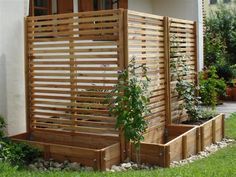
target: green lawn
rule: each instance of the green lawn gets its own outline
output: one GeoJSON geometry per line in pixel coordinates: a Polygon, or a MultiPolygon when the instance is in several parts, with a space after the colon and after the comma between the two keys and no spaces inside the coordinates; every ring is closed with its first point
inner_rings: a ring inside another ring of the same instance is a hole
{"type": "MultiPolygon", "coordinates": [[[[119,177],[162,177],[166,176],[175,177],[193,177],[197,176],[206,177],[236,177],[236,144],[221,150],[207,158],[200,160],[188,165],[182,167],[167,169],[156,170],[150,171],[133,171],[118,173],[106,173],[92,172],[88,173],[68,172],[31,172],[24,170],[19,170],[8,165],[4,163],[0,163],[0,177],[21,177],[19,176],[26,177],[58,177],[62,176],[63,177],[119,177]]],[[[236,139],[236,114],[233,114],[230,118],[226,120],[226,135],[227,137],[236,139]]]]}

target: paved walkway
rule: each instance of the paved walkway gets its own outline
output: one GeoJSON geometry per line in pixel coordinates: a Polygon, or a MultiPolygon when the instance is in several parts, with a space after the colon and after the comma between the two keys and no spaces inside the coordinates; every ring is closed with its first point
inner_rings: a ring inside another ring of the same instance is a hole
{"type": "Polygon", "coordinates": [[[236,101],[232,102],[234,101],[226,101],[228,102],[224,102],[224,104],[217,106],[216,110],[217,110],[218,113],[224,113],[226,116],[227,118],[230,114],[235,113],[236,113],[236,101]]]}

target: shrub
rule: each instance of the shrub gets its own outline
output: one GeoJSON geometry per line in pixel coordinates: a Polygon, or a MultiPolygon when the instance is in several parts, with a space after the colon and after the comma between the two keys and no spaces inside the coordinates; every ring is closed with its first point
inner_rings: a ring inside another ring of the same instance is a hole
{"type": "Polygon", "coordinates": [[[29,145],[22,143],[17,143],[13,142],[9,139],[8,138],[4,138],[1,142],[0,140],[0,158],[4,161],[8,162],[13,165],[21,166],[26,165],[33,161],[34,159],[38,158],[41,154],[41,152],[36,148],[32,147],[29,145]]]}
{"type": "Polygon", "coordinates": [[[3,137],[5,136],[4,129],[6,125],[6,124],[3,117],[0,116],[0,159],[7,162],[11,163],[13,165],[21,166],[29,164],[31,161],[40,156],[41,152],[36,148],[34,148],[26,144],[22,143],[16,143],[12,142],[9,138],[3,137]]]}
{"type": "Polygon", "coordinates": [[[211,33],[212,32],[206,32],[205,37],[204,45],[204,49],[205,61],[204,61],[206,66],[216,65],[221,66],[219,65],[224,65],[226,61],[227,52],[226,51],[226,46],[224,42],[222,41],[224,41],[220,35],[216,35],[211,33]]]}
{"type": "Polygon", "coordinates": [[[213,109],[214,109],[217,103],[218,97],[225,94],[226,86],[226,85],[223,79],[219,79],[218,75],[216,73],[216,69],[213,65],[213,67],[210,67],[209,70],[206,70],[201,73],[200,74],[199,85],[200,83],[200,91],[199,91],[202,103],[207,106],[209,106],[213,109]]]}
{"type": "Polygon", "coordinates": [[[226,82],[226,83],[230,83],[232,80],[233,79],[236,77],[236,69],[232,66],[229,65],[229,64],[226,64],[222,65],[216,66],[217,74],[219,77],[219,78],[223,78],[226,82]]]}
{"type": "MultiPolygon", "coordinates": [[[[231,65],[236,64],[236,52],[235,48],[236,44],[236,9],[222,6],[219,6],[217,10],[212,12],[212,13],[206,21],[206,34],[205,38],[206,44],[207,46],[209,41],[210,42],[212,46],[219,46],[214,48],[216,49],[216,52],[225,50],[225,52],[223,52],[224,57],[226,58],[226,62],[231,65]],[[221,40],[222,42],[219,41],[221,40]],[[217,49],[222,49],[220,50],[217,49]]],[[[208,59],[211,57],[212,53],[209,53],[208,50],[205,50],[205,54],[206,56],[205,60],[208,67],[210,63],[208,59]]],[[[219,60],[215,60],[216,62],[219,60]]],[[[204,48],[207,49],[207,47],[204,48]]]]}
{"type": "Polygon", "coordinates": [[[5,136],[4,129],[6,126],[6,124],[4,118],[0,116],[0,139],[1,139],[5,136]]]}
{"type": "Polygon", "coordinates": [[[206,109],[208,110],[203,110],[200,112],[201,116],[201,119],[204,120],[208,120],[216,116],[218,114],[214,111],[216,110],[212,110],[206,109]]]}

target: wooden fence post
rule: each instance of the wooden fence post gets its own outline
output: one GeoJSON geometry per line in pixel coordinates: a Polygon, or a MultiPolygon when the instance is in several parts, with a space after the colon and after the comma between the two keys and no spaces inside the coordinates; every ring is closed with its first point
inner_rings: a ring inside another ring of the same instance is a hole
{"type": "Polygon", "coordinates": [[[222,117],[222,139],[225,138],[225,114],[223,114],[222,117]]]}
{"type": "MultiPolygon", "coordinates": [[[[127,10],[121,9],[120,8],[119,29],[119,68],[122,70],[127,69],[128,63],[128,24],[128,19],[127,10]]],[[[126,138],[125,138],[123,129],[120,129],[120,133],[119,134],[120,138],[121,150],[121,161],[123,162],[127,157],[130,150],[130,143],[128,142],[126,142],[126,138]]]]}
{"type": "Polygon", "coordinates": [[[24,35],[25,41],[24,39],[25,56],[25,61],[24,65],[25,69],[25,98],[26,106],[25,104],[26,118],[26,130],[30,135],[31,127],[30,121],[31,117],[30,102],[30,89],[29,80],[30,74],[29,69],[30,61],[29,61],[30,59],[28,51],[29,50],[28,37],[28,24],[27,17],[25,17],[24,20],[24,35]]]}
{"type": "Polygon", "coordinates": [[[165,85],[166,89],[165,94],[165,102],[166,108],[165,106],[166,120],[166,125],[170,125],[172,123],[171,112],[171,89],[170,84],[171,80],[170,79],[170,35],[169,37],[170,32],[169,19],[168,17],[164,17],[164,41],[165,59],[165,68],[164,66],[165,74],[165,85]]]}
{"type": "Polygon", "coordinates": [[[194,53],[195,58],[194,62],[195,60],[195,84],[198,85],[199,85],[198,76],[198,72],[199,68],[198,63],[198,48],[197,33],[197,23],[195,20],[194,25],[194,34],[195,32],[194,37],[194,45],[195,45],[194,49],[195,55],[194,53]]]}
{"type": "Polygon", "coordinates": [[[188,150],[186,149],[188,148],[187,145],[188,147],[187,141],[187,137],[185,134],[182,138],[182,159],[186,159],[188,154],[188,150]]]}

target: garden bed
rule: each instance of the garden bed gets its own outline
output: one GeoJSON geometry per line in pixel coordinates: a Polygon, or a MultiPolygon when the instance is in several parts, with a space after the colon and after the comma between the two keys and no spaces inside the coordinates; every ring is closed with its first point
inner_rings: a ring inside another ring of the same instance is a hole
{"type": "Polygon", "coordinates": [[[206,146],[208,146],[213,143],[220,141],[224,138],[224,131],[225,133],[224,126],[224,116],[225,115],[221,114],[217,116],[201,125],[200,125],[201,143],[201,150],[204,150],[206,146]]]}
{"type": "MultiPolygon", "coordinates": [[[[140,149],[140,160],[142,163],[146,163],[163,167],[169,167],[171,162],[175,161],[179,161],[186,158],[190,156],[198,153],[202,150],[207,146],[218,141],[221,141],[224,137],[224,116],[225,115],[221,114],[199,126],[191,125],[174,124],[167,126],[165,130],[165,134],[162,141],[165,143],[155,142],[142,142],[140,149]]],[[[132,161],[136,161],[136,155],[134,146],[132,144],[131,151],[131,157],[132,161]]]]}
{"type": "Polygon", "coordinates": [[[79,163],[86,166],[92,167],[96,170],[104,170],[111,167],[113,165],[120,163],[120,144],[115,138],[111,137],[104,137],[92,135],[86,134],[88,135],[74,134],[62,134],[50,132],[44,132],[36,131],[30,134],[25,133],[18,135],[12,137],[12,140],[18,142],[23,142],[34,146],[39,148],[43,153],[45,159],[49,159],[51,158],[57,161],[62,162],[66,160],[79,163]]]}

